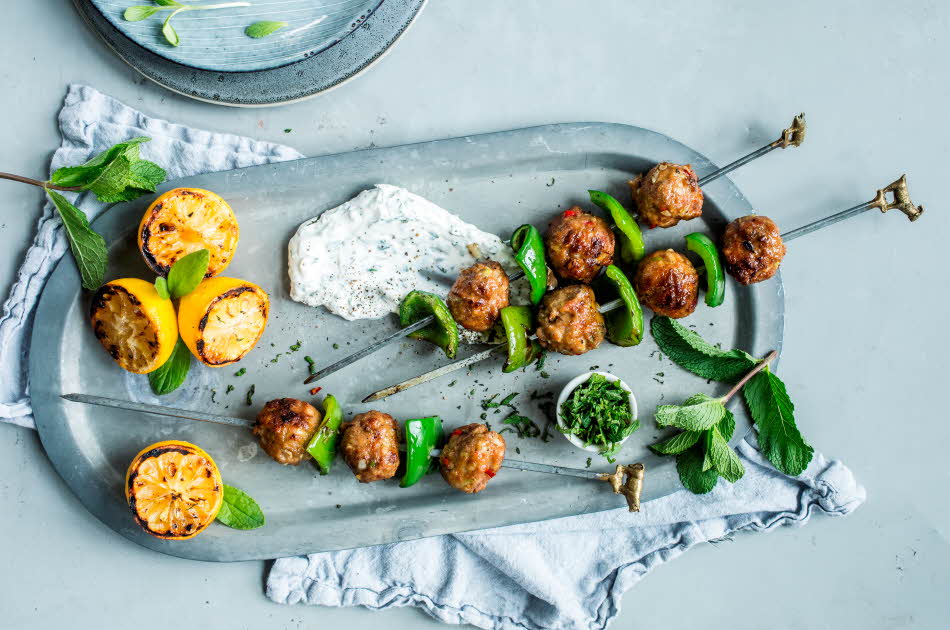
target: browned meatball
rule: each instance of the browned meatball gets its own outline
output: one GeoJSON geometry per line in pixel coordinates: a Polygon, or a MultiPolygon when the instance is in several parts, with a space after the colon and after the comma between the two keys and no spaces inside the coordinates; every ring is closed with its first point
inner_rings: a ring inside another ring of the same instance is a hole
{"type": "Polygon", "coordinates": [[[598,347],[605,337],[605,326],[603,317],[598,310],[593,290],[587,285],[572,285],[547,293],[543,298],[538,313],[538,327],[536,333],[540,344],[545,348],[565,355],[580,355],[598,347]]]}
{"type": "Polygon", "coordinates": [[[672,227],[682,220],[688,220],[698,217],[702,214],[703,194],[696,175],[690,165],[680,165],[667,162],[663,162],[650,169],[647,173],[639,175],[628,183],[640,218],[650,227],[672,227]]]}
{"type": "Polygon", "coordinates": [[[636,292],[641,302],[658,314],[676,319],[685,317],[693,313],[697,305],[699,280],[697,271],[687,257],[671,249],[653,252],[640,262],[635,278],[636,292]]]}
{"type": "Polygon", "coordinates": [[[548,263],[557,275],[565,279],[586,283],[591,282],[603,266],[611,264],[615,247],[615,237],[607,221],[584,211],[576,205],[557,216],[550,224],[545,237],[545,243],[548,263]]]}
{"type": "Polygon", "coordinates": [[[767,280],[777,272],[786,251],[778,226],[769,218],[761,215],[748,215],[730,222],[723,235],[722,250],[726,271],[742,284],[747,285],[767,280]]]}
{"type": "Polygon", "coordinates": [[[509,305],[509,278],[500,263],[488,260],[474,265],[461,271],[449,293],[447,303],[453,317],[459,325],[474,331],[487,331],[498,321],[501,309],[509,305]]]}
{"type": "Polygon", "coordinates": [[[506,447],[505,441],[499,433],[490,430],[483,424],[473,423],[454,430],[442,451],[439,461],[441,473],[448,484],[457,489],[467,493],[477,493],[485,488],[489,480],[495,476],[503,463],[506,447]]]}
{"type": "Polygon", "coordinates": [[[399,465],[399,427],[393,417],[388,414],[373,410],[357,415],[351,420],[342,424],[340,431],[339,449],[344,460],[361,483],[367,483],[388,479],[394,476],[399,465]]]}
{"type": "Polygon", "coordinates": [[[259,439],[262,449],[275,460],[282,464],[296,465],[305,459],[309,459],[309,454],[304,450],[322,418],[322,414],[313,406],[303,401],[291,398],[282,398],[268,401],[258,415],[252,431],[259,439]]]}

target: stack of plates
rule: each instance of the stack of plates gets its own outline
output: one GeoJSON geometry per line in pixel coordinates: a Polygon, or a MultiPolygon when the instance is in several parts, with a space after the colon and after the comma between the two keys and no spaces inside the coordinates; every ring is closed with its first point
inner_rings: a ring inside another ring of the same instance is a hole
{"type": "Polygon", "coordinates": [[[370,66],[390,48],[417,16],[426,0],[251,0],[250,6],[201,11],[184,11],[176,15],[172,23],[180,38],[180,46],[171,46],[162,35],[162,25],[170,11],[161,11],[143,21],[129,22],[122,15],[129,6],[151,4],[151,0],[75,0],[76,8],[91,26],[122,59],[150,79],[174,91],[193,98],[227,105],[266,106],[304,99],[341,84],[370,66]],[[284,21],[289,25],[266,37],[257,40],[244,34],[246,26],[259,21],[284,21]]]}

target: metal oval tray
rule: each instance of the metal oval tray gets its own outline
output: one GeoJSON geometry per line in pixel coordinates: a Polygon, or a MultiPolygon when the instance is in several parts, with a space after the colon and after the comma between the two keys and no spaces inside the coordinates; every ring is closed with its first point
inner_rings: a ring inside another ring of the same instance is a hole
{"type": "MultiPolygon", "coordinates": [[[[663,159],[692,164],[701,175],[715,169],[704,156],[663,135],[632,126],[574,122],[328,156],[185,178],[162,187],[194,186],[215,190],[230,202],[240,222],[242,236],[235,260],[225,274],[255,281],[271,294],[272,314],[262,341],[237,367],[213,369],[195,364],[183,388],[159,400],[149,391],[146,377],[126,374],[113,363],[90,332],[87,320],[88,296],[80,292],[78,272],[69,256],[57,266],[43,293],[33,331],[29,371],[34,411],[41,439],[58,472],[92,513],[128,539],[164,553],[203,560],[236,561],[355,547],[621,508],[625,502],[604,483],[503,469],[486,490],[474,496],[454,491],[435,473],[409,489],[400,489],[396,480],[359,485],[340,461],[329,476],[320,477],[313,466],[281,467],[256,447],[255,438],[245,430],[67,403],[60,394],[82,392],[252,418],[265,400],[288,395],[307,399],[305,354],[322,366],[397,326],[393,317],[352,323],[288,299],[287,241],[301,222],[380,182],[401,185],[445,207],[483,229],[507,237],[516,225],[529,221],[543,229],[554,213],[575,204],[590,207],[586,189],[603,189],[628,202],[626,179],[663,159]],[[258,500],[267,515],[265,528],[241,532],[216,524],[191,541],[168,542],[145,535],[133,521],[123,498],[124,471],[134,454],[152,442],[173,438],[196,442],[214,456],[227,483],[243,488],[258,500]],[[252,382],[257,387],[253,407],[246,404],[245,395],[252,382]],[[289,350],[299,339],[300,351],[289,350]]],[[[449,428],[478,420],[482,412],[496,429],[505,415],[480,406],[490,395],[520,392],[513,405],[543,426],[544,416],[533,397],[555,395],[572,376],[597,366],[619,375],[634,389],[640,404],[642,428],[627,441],[618,460],[646,463],[645,501],[680,489],[673,460],[652,455],[645,447],[662,436],[651,416],[657,404],[680,402],[693,393],[722,389],[679,368],[661,356],[648,332],[638,347],[622,348],[608,344],[579,358],[548,355],[545,378],[535,369],[505,375],[493,360],[368,406],[358,403],[368,393],[448,361],[433,346],[409,341],[394,345],[319,383],[339,398],[347,416],[375,407],[401,419],[439,414],[449,428]]],[[[761,355],[782,345],[784,297],[778,278],[746,288],[729,281],[725,303],[714,310],[700,304],[695,314],[683,321],[711,341],[761,355]]],[[[152,277],[135,248],[134,230],[151,197],[113,207],[93,224],[110,245],[111,259],[107,277],[152,277]]],[[[728,219],[751,212],[751,205],[726,177],[707,185],[704,217],[670,229],[647,232],[648,247],[683,247],[683,235],[700,229],[718,235],[728,219]]],[[[549,442],[506,434],[510,457],[584,468],[589,454],[576,449],[555,432],[549,442]]],[[[737,440],[749,430],[749,421],[743,406],[736,404],[737,440]]],[[[613,467],[596,455],[590,469],[609,471],[613,467]]]]}

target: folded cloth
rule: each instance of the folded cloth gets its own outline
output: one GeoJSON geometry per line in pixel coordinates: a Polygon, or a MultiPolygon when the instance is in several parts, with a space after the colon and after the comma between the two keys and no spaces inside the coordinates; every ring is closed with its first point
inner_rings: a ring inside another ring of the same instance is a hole
{"type": "MultiPolygon", "coordinates": [[[[765,531],[783,524],[805,524],[814,510],[836,515],[847,514],[863,502],[866,494],[847,468],[818,454],[803,475],[793,479],[776,472],[756,449],[752,437],[737,448],[747,473],[736,485],[720,481],[713,492],[699,497],[683,491],[644,504],[640,514],[629,514],[626,509],[483,531],[275,561],[267,581],[267,595],[276,602],[379,608],[416,605],[444,623],[468,623],[491,629],[545,630],[603,628],[618,614],[621,594],[653,568],[702,542],[719,540],[742,530],[765,531]]],[[[236,136],[197,130],[148,117],[91,88],[72,85],[59,118],[63,141],[50,167],[81,163],[115,143],[144,134],[153,139],[142,147],[143,156],[164,166],[172,178],[302,157],[291,148],[236,136]]],[[[48,203],[0,320],[0,420],[32,427],[26,364],[32,318],[40,292],[52,268],[68,248],[59,220],[48,203]]],[[[92,218],[105,207],[89,195],[80,195],[76,204],[92,218]]]]}
{"type": "MultiPolygon", "coordinates": [[[[62,166],[80,164],[115,144],[139,136],[148,136],[153,139],[140,147],[143,157],[162,165],[173,178],[300,158],[301,154],[289,147],[230,134],[215,133],[199,130],[149,117],[88,86],[70,85],[58,120],[63,142],[52,158],[51,172],[62,166]]],[[[39,220],[35,236],[0,315],[0,421],[34,428],[28,382],[28,354],[33,317],[40,293],[55,264],[69,249],[60,218],[51,204],[47,203],[39,220]]],[[[107,206],[88,193],[79,196],[73,202],[92,220],[107,206]]]]}
{"type": "Polygon", "coordinates": [[[605,628],[619,612],[621,595],[654,568],[702,542],[717,541],[741,531],[768,531],[784,524],[804,526],[815,509],[834,516],[850,513],[865,500],[865,492],[848,468],[817,453],[807,470],[795,479],[777,472],[748,440],[736,448],[747,472],[735,485],[720,481],[708,495],[694,495],[684,490],[644,504],[637,515],[624,509],[462,534],[276,560],[267,580],[267,594],[273,601],[331,606],[364,606],[373,609],[417,605],[440,621],[498,630],[581,630],[605,628]]]}

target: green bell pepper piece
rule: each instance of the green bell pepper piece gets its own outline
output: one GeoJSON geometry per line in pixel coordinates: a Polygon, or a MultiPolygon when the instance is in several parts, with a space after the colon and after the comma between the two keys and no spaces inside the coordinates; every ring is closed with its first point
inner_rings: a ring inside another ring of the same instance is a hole
{"type": "Polygon", "coordinates": [[[543,240],[539,231],[532,225],[526,224],[517,228],[511,236],[511,246],[516,253],[515,257],[525,274],[531,287],[530,300],[532,304],[538,304],[545,294],[547,287],[547,270],[543,240]]]}
{"type": "Polygon", "coordinates": [[[306,450],[312,457],[322,476],[329,473],[336,454],[336,444],[338,437],[338,432],[343,418],[342,409],[334,396],[328,394],[323,401],[324,416],[320,424],[307,445],[306,450]]]}
{"type": "Polygon", "coordinates": [[[645,246],[641,230],[636,222],[627,210],[612,196],[603,192],[593,190],[589,190],[590,199],[596,205],[609,213],[620,234],[621,252],[621,260],[626,263],[638,262],[645,256],[645,246]]]}
{"type": "Polygon", "coordinates": [[[399,486],[405,488],[412,486],[431,470],[435,461],[430,455],[431,450],[441,445],[444,436],[442,420],[437,416],[407,420],[405,424],[406,452],[406,465],[404,474],[399,486]]]}
{"type": "Polygon", "coordinates": [[[610,265],[605,268],[603,285],[607,287],[610,296],[605,296],[604,302],[618,297],[623,301],[624,307],[604,314],[608,340],[617,345],[627,347],[637,345],[641,342],[644,328],[642,310],[634,289],[625,274],[616,265],[610,265]]]}
{"type": "Polygon", "coordinates": [[[436,321],[421,330],[411,333],[409,337],[428,341],[440,347],[450,359],[455,358],[459,344],[459,335],[457,325],[446,304],[440,297],[428,292],[413,290],[406,295],[400,306],[399,316],[401,326],[405,327],[429,315],[433,315],[436,321]]]}
{"type": "Polygon", "coordinates": [[[724,302],[725,282],[725,277],[718,251],[714,243],[708,236],[698,232],[689,234],[685,238],[688,249],[700,256],[704,263],[707,282],[705,301],[706,305],[713,307],[720,306],[724,302]]]}
{"type": "Polygon", "coordinates": [[[506,373],[512,372],[531,363],[540,357],[543,351],[539,343],[535,340],[531,340],[530,336],[533,330],[533,314],[531,308],[527,306],[509,306],[501,309],[501,320],[507,341],[508,356],[502,371],[506,373]]]}

